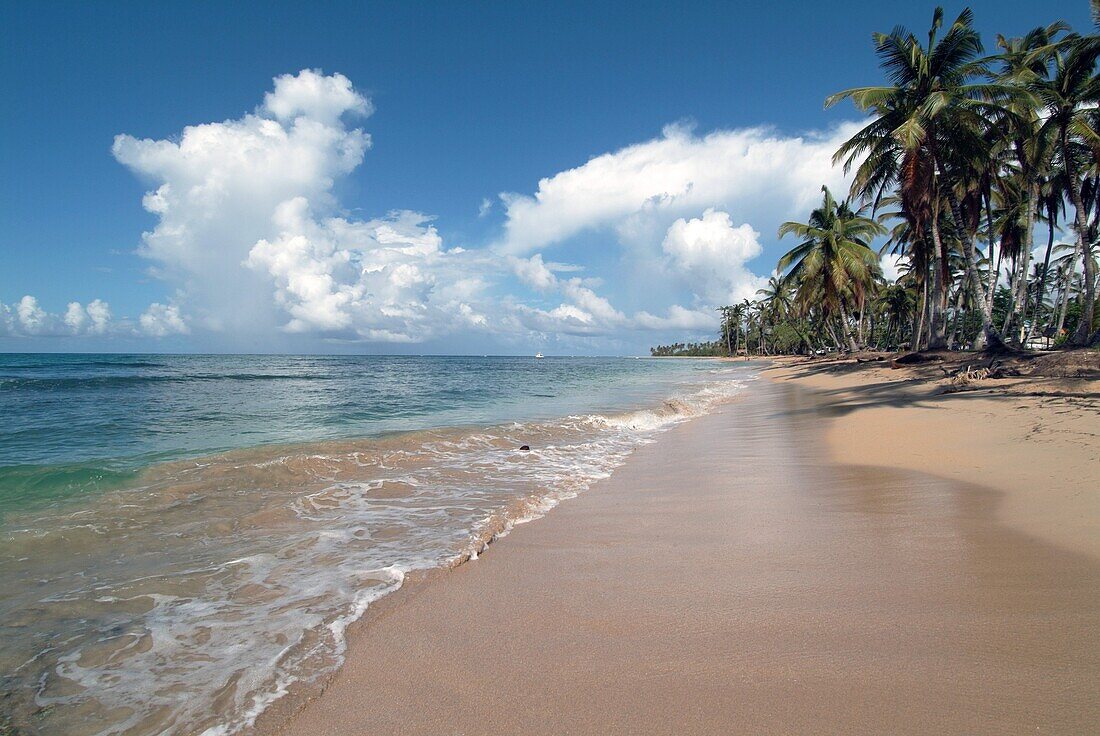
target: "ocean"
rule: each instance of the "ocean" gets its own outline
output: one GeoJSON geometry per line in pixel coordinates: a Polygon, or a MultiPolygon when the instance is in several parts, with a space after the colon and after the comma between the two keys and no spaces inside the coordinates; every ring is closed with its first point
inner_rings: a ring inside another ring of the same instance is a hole
{"type": "Polygon", "coordinates": [[[0,354],[0,695],[0,732],[35,734],[231,734],[239,731],[295,683],[318,683],[343,662],[346,627],[414,571],[449,567],[477,557],[489,542],[611,474],[637,448],[671,426],[733,398],[754,373],[749,366],[690,359],[346,356],[225,356],[0,354]]]}

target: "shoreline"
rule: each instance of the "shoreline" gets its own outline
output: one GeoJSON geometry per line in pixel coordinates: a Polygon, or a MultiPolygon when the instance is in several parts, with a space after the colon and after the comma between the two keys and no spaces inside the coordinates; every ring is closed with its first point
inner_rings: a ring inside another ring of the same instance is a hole
{"type": "MultiPolygon", "coordinates": [[[[1085,685],[1100,673],[1100,652],[1088,634],[1100,623],[1100,565],[1074,534],[1020,534],[1001,511],[1021,494],[900,469],[847,464],[836,448],[866,412],[837,413],[839,386],[801,385],[786,366],[773,369],[736,401],[666,432],[656,443],[639,448],[615,474],[535,523],[521,526],[480,560],[413,580],[376,603],[350,633],[346,661],[319,697],[282,699],[259,718],[257,732],[286,734],[365,733],[723,733],[736,726],[756,731],[989,732],[1043,725],[1048,732],[1071,733],[1100,717],[1100,703],[1085,685]],[[926,603],[912,610],[920,590],[926,603]]],[[[1056,428],[1048,443],[1065,442],[1056,428]]]]}

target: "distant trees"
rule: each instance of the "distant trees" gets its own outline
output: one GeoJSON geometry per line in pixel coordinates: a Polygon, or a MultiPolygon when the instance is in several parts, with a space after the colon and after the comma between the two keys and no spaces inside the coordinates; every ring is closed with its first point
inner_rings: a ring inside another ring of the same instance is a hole
{"type": "Polygon", "coordinates": [[[655,357],[721,357],[729,354],[723,342],[709,342],[675,343],[668,345],[660,345],[650,348],[651,355],[655,357]]]}

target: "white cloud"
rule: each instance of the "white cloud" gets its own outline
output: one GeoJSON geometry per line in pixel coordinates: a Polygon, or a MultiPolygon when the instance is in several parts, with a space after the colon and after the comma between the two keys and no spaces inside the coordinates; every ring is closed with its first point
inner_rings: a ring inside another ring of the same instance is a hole
{"type": "Polygon", "coordinates": [[[178,334],[189,334],[190,330],[178,307],[174,305],[166,305],[159,303],[152,303],[139,319],[140,326],[145,335],[153,337],[163,337],[178,334]]]}
{"type": "Polygon", "coordinates": [[[758,234],[748,223],[734,227],[729,213],[707,208],[701,217],[688,220],[680,218],[670,226],[662,243],[662,249],[671,259],[674,270],[686,278],[698,296],[712,305],[728,304],[752,298],[766,280],[748,271],[745,264],[762,252],[758,234]]]}
{"type": "MultiPolygon", "coordinates": [[[[591,336],[642,330],[712,330],[718,322],[712,307],[753,296],[760,283],[749,263],[762,252],[759,230],[771,233],[783,219],[803,215],[817,200],[823,183],[842,190],[842,173],[831,165],[831,155],[855,127],[847,124],[822,135],[783,136],[764,128],[716,131],[702,136],[681,125],[668,126],[660,137],[593,158],[583,165],[542,179],[533,195],[502,194],[506,222],[500,237],[487,247],[447,248],[431,217],[406,209],[373,219],[351,219],[332,194],[335,183],[361,165],[372,140],[355,122],[373,113],[371,104],[344,75],[307,70],[276,78],[260,106],[236,119],[190,126],[164,141],[118,135],[112,148],[116,159],[153,184],[141,202],[158,220],[137,251],[151,262],[151,273],[173,287],[172,306],[153,304],[139,319],[137,329],[152,336],[209,330],[262,335],[276,330],[350,340],[417,342],[474,329],[510,337],[533,332],[591,336]],[[547,261],[545,250],[583,233],[608,234],[586,251],[581,266],[547,261]],[[583,268],[588,277],[568,275],[583,268]]],[[[70,332],[98,330],[93,304],[71,306],[62,321],[70,332]]],[[[483,198],[477,216],[490,214],[495,201],[483,198]]],[[[4,319],[22,324],[18,310],[4,319]]]]}
{"type": "Polygon", "coordinates": [[[355,91],[347,77],[306,70],[276,78],[260,109],[235,120],[186,127],[177,140],[152,141],[119,135],[113,148],[116,158],[140,175],[154,179],[157,187],[145,195],[143,207],[160,218],[155,229],[144,234],[140,253],[155,263],[154,274],[177,286],[177,302],[195,316],[191,324],[164,321],[162,313],[147,313],[148,332],[199,325],[202,329],[253,332],[272,330],[388,342],[419,342],[454,328],[490,329],[492,308],[483,303],[491,279],[508,271],[501,258],[482,252],[446,248],[430,217],[404,209],[370,221],[343,217],[331,192],[335,181],[360,165],[371,139],[346,121],[372,113],[370,101],[355,91]]]}
{"type": "Polygon", "coordinates": [[[283,328],[290,332],[352,332],[365,339],[407,342],[421,341],[457,321],[467,326],[486,326],[489,320],[464,300],[477,297],[485,284],[473,277],[468,265],[478,257],[461,249],[443,251],[441,238],[427,216],[400,210],[383,219],[355,223],[342,218],[315,219],[303,197],[279,205],[275,218],[281,232],[276,239],[256,242],[245,261],[250,268],[269,274],[276,287],[275,300],[291,318],[283,328]]]}
{"type": "Polygon", "coordinates": [[[155,229],[144,234],[139,253],[155,263],[153,273],[178,287],[182,303],[187,303],[207,328],[259,332],[277,323],[266,280],[241,265],[259,240],[277,238],[280,227],[273,217],[280,204],[302,197],[316,210],[324,212],[336,207],[331,191],[335,179],[358,167],[371,140],[363,130],[345,125],[344,118],[370,114],[370,102],[355,91],[346,77],[304,70],[297,75],[277,77],[260,110],[235,120],[190,126],[172,140],[141,140],[128,135],[117,135],[112,149],[116,159],[144,178],[153,180],[157,186],[142,199],[144,208],[159,217],[155,229]]]}
{"type": "Polygon", "coordinates": [[[541,254],[536,254],[527,259],[511,257],[509,260],[515,273],[521,281],[539,291],[547,291],[557,286],[557,278],[543,261],[541,254]]]}
{"type": "Polygon", "coordinates": [[[583,165],[541,180],[534,195],[504,194],[507,218],[504,236],[499,246],[506,252],[518,255],[536,251],[591,229],[614,227],[627,236],[641,226],[631,219],[653,215],[670,218],[718,206],[741,216],[772,214],[777,227],[782,215],[801,213],[819,197],[821,184],[843,189],[842,171],[832,166],[831,159],[839,144],[856,130],[856,124],[845,124],[827,134],[785,138],[765,128],[713,132],[700,137],[683,125],[666,126],[661,137],[593,158],[583,165]]]}
{"type": "Polygon", "coordinates": [[[884,278],[889,282],[896,282],[901,274],[901,270],[905,263],[907,256],[888,253],[884,253],[880,258],[880,264],[884,278]]]}
{"type": "Polygon", "coordinates": [[[86,308],[78,302],[74,301],[69,303],[63,319],[64,323],[73,334],[81,334],[102,335],[107,333],[111,322],[111,314],[109,306],[106,302],[96,299],[89,303],[86,308]]]}
{"type": "Polygon", "coordinates": [[[15,311],[20,331],[29,335],[36,335],[50,332],[56,320],[55,316],[47,313],[40,307],[36,298],[26,294],[16,306],[15,311]]]}
{"type": "Polygon", "coordinates": [[[690,331],[709,330],[716,328],[719,324],[719,318],[713,313],[700,310],[691,310],[675,304],[669,308],[667,317],[659,317],[643,311],[634,316],[634,322],[637,327],[642,329],[663,331],[668,330],[690,331]]]}
{"type": "Polygon", "coordinates": [[[80,302],[69,302],[64,319],[64,321],[74,333],[79,333],[84,327],[88,320],[88,316],[80,302]]]}
{"type": "Polygon", "coordinates": [[[94,299],[86,307],[77,301],[68,302],[64,313],[52,313],[41,307],[36,297],[27,294],[18,302],[11,306],[0,303],[0,335],[26,337],[99,336],[128,333],[129,323],[113,321],[110,307],[104,300],[94,299]]]}
{"type": "Polygon", "coordinates": [[[86,309],[90,324],[90,332],[93,334],[103,334],[107,332],[110,326],[112,315],[108,304],[100,299],[96,299],[89,303],[86,309]]]}
{"type": "Polygon", "coordinates": [[[290,122],[302,117],[330,126],[338,126],[339,117],[349,112],[364,116],[370,115],[373,111],[370,101],[354,90],[351,81],[339,72],[328,77],[318,70],[303,70],[297,75],[284,74],[274,79],[275,90],[264,95],[264,109],[281,122],[290,122]]]}

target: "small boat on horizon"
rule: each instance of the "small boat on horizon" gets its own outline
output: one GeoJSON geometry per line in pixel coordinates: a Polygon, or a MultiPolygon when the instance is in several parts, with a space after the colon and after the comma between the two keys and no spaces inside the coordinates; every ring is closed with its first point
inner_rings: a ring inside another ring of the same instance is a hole
{"type": "Polygon", "coordinates": [[[541,359],[544,357],[542,353],[538,351],[534,357],[537,359],[541,359]]]}

